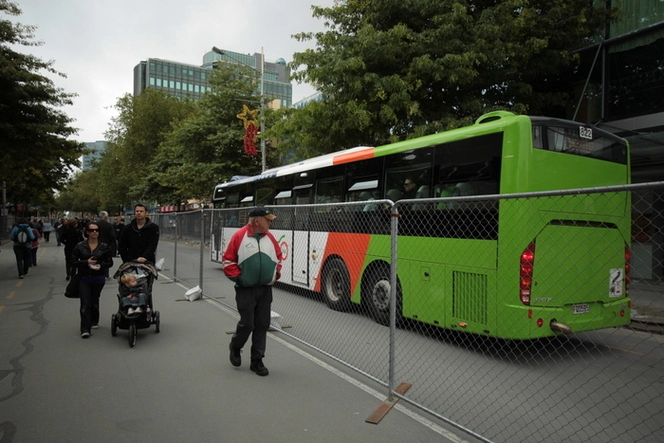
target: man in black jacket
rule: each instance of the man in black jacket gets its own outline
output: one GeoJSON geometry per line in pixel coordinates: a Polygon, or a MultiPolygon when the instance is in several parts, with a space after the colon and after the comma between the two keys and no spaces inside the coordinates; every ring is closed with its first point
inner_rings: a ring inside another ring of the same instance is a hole
{"type": "Polygon", "coordinates": [[[135,218],[122,231],[119,243],[120,254],[123,262],[134,261],[143,263],[147,261],[153,264],[156,262],[156,251],[159,240],[159,226],[151,221],[147,216],[147,207],[141,203],[134,206],[134,214],[135,218]]]}

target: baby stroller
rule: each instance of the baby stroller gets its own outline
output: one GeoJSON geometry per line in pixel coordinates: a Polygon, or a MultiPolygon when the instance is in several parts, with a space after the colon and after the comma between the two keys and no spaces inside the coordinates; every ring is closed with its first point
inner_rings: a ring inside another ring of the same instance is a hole
{"type": "Polygon", "coordinates": [[[159,311],[154,310],[152,294],[152,288],[153,282],[158,276],[158,272],[152,264],[147,262],[143,263],[137,262],[126,262],[121,265],[114,275],[114,279],[118,279],[119,284],[118,295],[118,312],[112,315],[111,332],[112,336],[116,336],[118,329],[129,330],[129,334],[128,338],[130,347],[134,347],[137,339],[137,330],[148,328],[153,324],[156,326],[156,333],[160,333],[160,318],[159,311]],[[127,293],[127,288],[119,281],[121,276],[128,273],[135,274],[138,285],[136,285],[141,287],[143,293],[147,296],[147,304],[145,308],[142,312],[129,314],[127,310],[123,309],[121,300],[127,293]]]}

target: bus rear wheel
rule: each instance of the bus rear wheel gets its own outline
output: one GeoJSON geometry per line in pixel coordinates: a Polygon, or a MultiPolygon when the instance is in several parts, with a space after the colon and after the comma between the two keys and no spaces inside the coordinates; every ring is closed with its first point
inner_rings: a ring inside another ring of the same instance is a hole
{"type": "Polygon", "coordinates": [[[350,278],[349,273],[344,263],[341,259],[333,259],[324,267],[322,286],[322,290],[326,303],[331,309],[344,312],[349,310],[350,304],[350,278]]]}
{"type": "MultiPolygon", "coordinates": [[[[383,266],[373,270],[368,286],[369,293],[368,295],[369,305],[372,316],[377,323],[388,326],[390,321],[390,294],[391,290],[390,273],[388,267],[383,266]]],[[[401,288],[397,279],[396,308],[396,324],[401,325],[403,321],[402,312],[401,288]]]]}

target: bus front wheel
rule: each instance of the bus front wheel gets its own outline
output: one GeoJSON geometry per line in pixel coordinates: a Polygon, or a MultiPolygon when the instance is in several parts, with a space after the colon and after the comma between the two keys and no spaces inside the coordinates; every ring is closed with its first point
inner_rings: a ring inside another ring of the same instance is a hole
{"type": "MultiPolygon", "coordinates": [[[[390,298],[391,286],[389,268],[385,267],[381,267],[374,270],[370,278],[368,288],[370,292],[368,295],[371,312],[374,319],[377,323],[388,326],[390,322],[390,298]]],[[[401,288],[397,279],[396,306],[396,321],[397,325],[401,324],[403,320],[401,309],[402,305],[401,298],[401,288]]]]}
{"type": "Polygon", "coordinates": [[[322,290],[326,303],[331,309],[344,312],[349,310],[350,302],[350,278],[349,273],[344,263],[341,259],[333,259],[324,267],[322,286],[322,290]]]}

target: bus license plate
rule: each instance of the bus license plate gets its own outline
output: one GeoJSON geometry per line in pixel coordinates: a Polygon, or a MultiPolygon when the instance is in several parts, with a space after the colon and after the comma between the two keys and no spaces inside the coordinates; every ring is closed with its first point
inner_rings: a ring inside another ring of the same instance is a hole
{"type": "Polygon", "coordinates": [[[573,307],[573,314],[582,314],[587,313],[590,311],[589,304],[587,303],[581,303],[579,304],[574,304],[573,307]]]}

